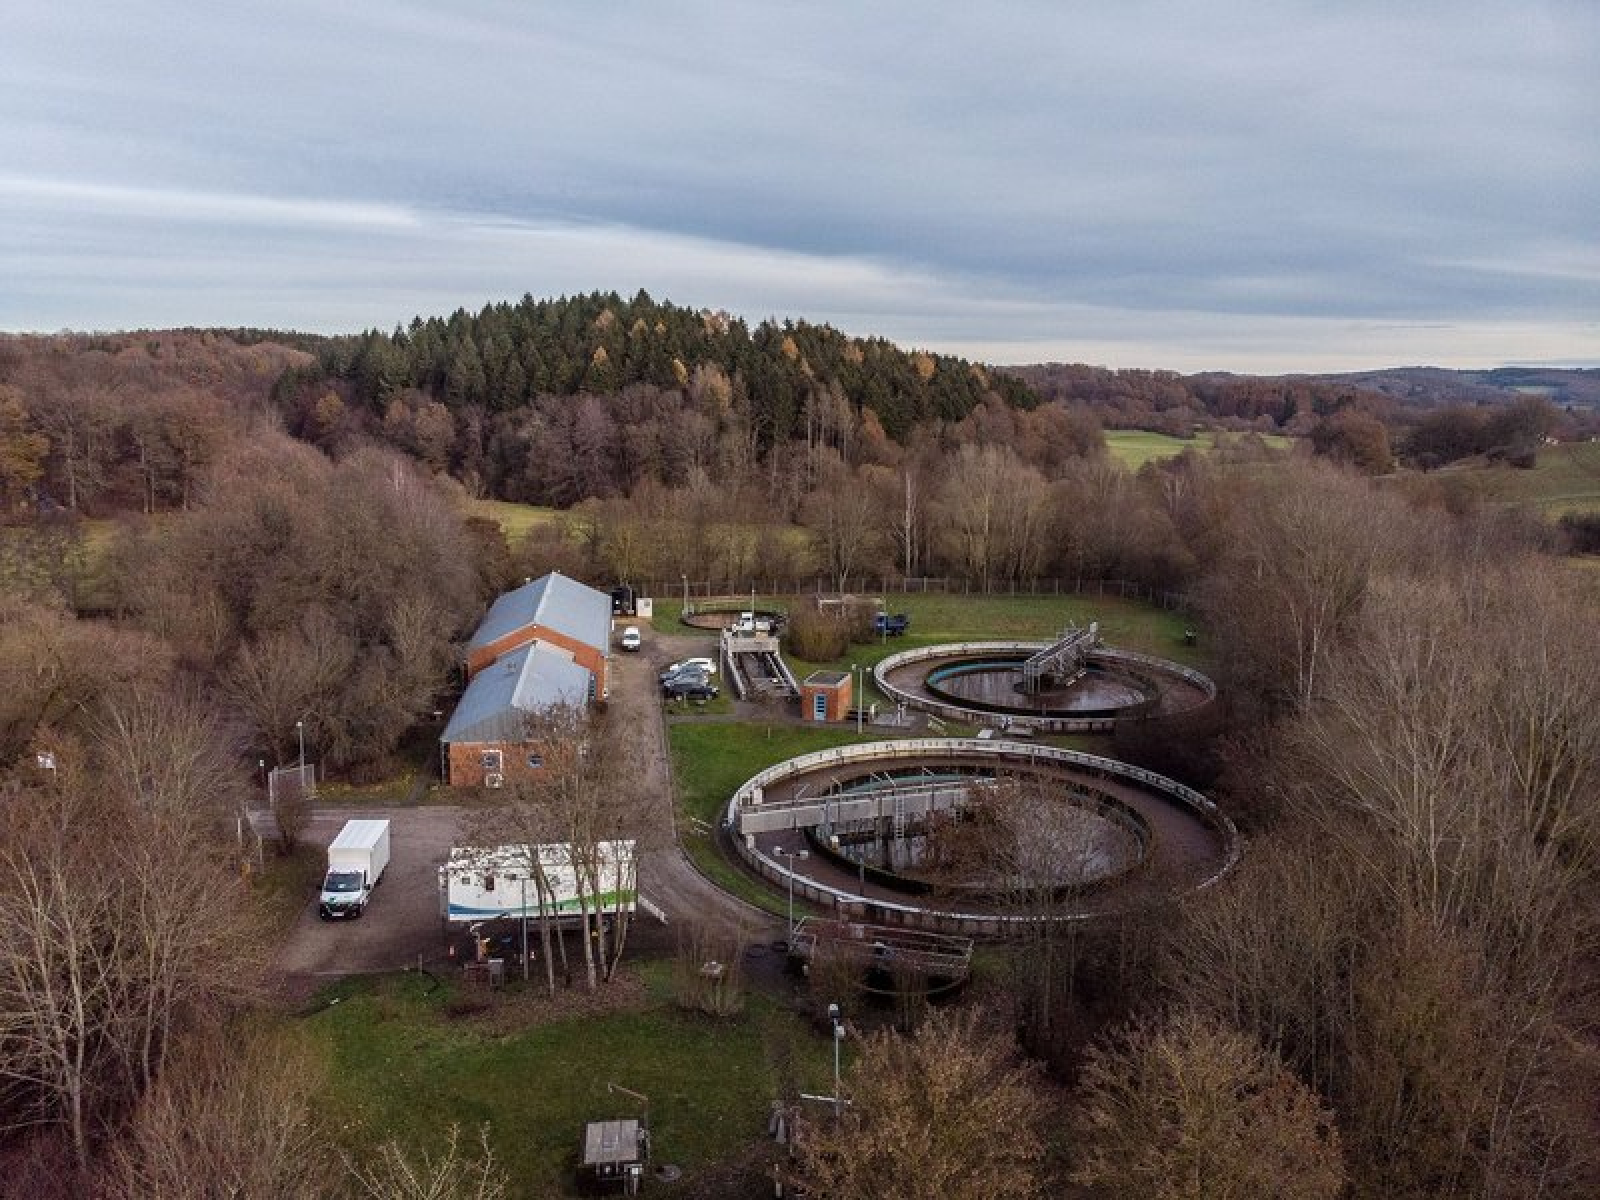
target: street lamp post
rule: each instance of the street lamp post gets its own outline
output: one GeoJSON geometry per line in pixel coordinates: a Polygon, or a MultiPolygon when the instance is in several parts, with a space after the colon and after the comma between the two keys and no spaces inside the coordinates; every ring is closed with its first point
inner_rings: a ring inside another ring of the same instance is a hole
{"type": "Polygon", "coordinates": [[[681,575],[683,587],[683,593],[682,616],[688,616],[689,602],[688,583],[686,573],[681,575]]]}
{"type": "Polygon", "coordinates": [[[524,983],[531,979],[528,952],[528,918],[526,888],[528,877],[528,870],[525,866],[521,882],[521,948],[524,983]]]}
{"type": "Polygon", "coordinates": [[[304,725],[303,720],[296,720],[296,726],[299,745],[299,757],[298,764],[302,778],[305,764],[305,752],[304,725]]]}
{"type": "Polygon", "coordinates": [[[844,1034],[844,1029],[840,1016],[840,1006],[836,1003],[829,1003],[828,1014],[832,1024],[833,1044],[833,1094],[835,1118],[839,1119],[842,1109],[842,1099],[840,1085],[840,1047],[844,1034]]]}
{"type": "Polygon", "coordinates": [[[861,690],[862,686],[862,668],[856,664],[851,665],[856,678],[854,696],[855,700],[857,732],[859,736],[862,732],[862,717],[864,702],[864,697],[861,690]]]}
{"type": "Polygon", "coordinates": [[[774,855],[788,861],[788,925],[789,937],[792,945],[795,930],[794,903],[795,860],[805,860],[810,856],[807,849],[790,850],[780,847],[774,847],[774,855]]]}

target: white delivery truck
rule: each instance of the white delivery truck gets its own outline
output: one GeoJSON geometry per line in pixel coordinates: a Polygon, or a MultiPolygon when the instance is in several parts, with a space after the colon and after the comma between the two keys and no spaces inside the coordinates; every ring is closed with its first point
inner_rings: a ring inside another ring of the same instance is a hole
{"type": "Polygon", "coordinates": [[[323,920],[361,916],[390,859],[390,821],[377,819],[358,819],[348,821],[328,848],[327,870],[320,893],[318,911],[323,920]]]}

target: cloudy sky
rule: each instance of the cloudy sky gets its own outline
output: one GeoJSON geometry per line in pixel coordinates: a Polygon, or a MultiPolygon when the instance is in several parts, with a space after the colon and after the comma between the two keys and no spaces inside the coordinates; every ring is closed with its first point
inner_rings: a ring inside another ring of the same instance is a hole
{"type": "Polygon", "coordinates": [[[1401,364],[1600,363],[1600,5],[1593,0],[1284,0],[1151,3],[587,3],[258,0],[55,0],[11,6],[0,40],[0,330],[238,325],[353,332],[497,300],[611,289],[759,318],[795,316],[996,362],[1067,361],[1180,369],[1325,370],[1401,364]]]}

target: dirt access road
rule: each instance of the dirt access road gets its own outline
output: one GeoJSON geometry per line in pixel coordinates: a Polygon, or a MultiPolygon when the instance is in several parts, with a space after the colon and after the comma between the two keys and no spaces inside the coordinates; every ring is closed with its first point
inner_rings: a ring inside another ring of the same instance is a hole
{"type": "MultiPolygon", "coordinates": [[[[362,918],[325,923],[316,914],[316,895],[311,893],[277,956],[276,969],[286,996],[303,999],[328,981],[345,976],[443,963],[446,947],[439,911],[438,869],[458,840],[463,809],[449,804],[387,809],[315,809],[303,840],[324,850],[347,820],[358,817],[391,820],[391,863],[362,918]]],[[[641,653],[615,655],[609,707],[626,728],[638,730],[639,764],[643,779],[641,893],[667,915],[668,927],[691,920],[721,919],[745,928],[754,939],[773,937],[782,931],[776,919],[721,891],[694,868],[676,842],[673,798],[662,707],[658,697],[657,670],[672,659],[707,652],[706,638],[650,634],[641,653]]],[[[270,818],[257,817],[257,827],[269,837],[270,818]]],[[[641,912],[640,924],[653,924],[653,918],[641,912]]]]}

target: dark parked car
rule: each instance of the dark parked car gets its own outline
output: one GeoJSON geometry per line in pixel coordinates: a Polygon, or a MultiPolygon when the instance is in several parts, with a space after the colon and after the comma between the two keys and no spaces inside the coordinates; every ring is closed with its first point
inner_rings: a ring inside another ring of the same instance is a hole
{"type": "Polygon", "coordinates": [[[898,636],[903,634],[908,630],[910,623],[910,617],[904,613],[891,614],[879,613],[875,616],[873,631],[890,636],[898,636]]]}
{"type": "Polygon", "coordinates": [[[663,685],[663,693],[667,698],[700,701],[711,699],[719,695],[719,689],[704,679],[675,679],[663,685]]]}
{"type": "Polygon", "coordinates": [[[660,682],[663,688],[681,687],[693,684],[706,684],[710,682],[710,674],[697,668],[684,668],[661,677],[660,682]]]}

